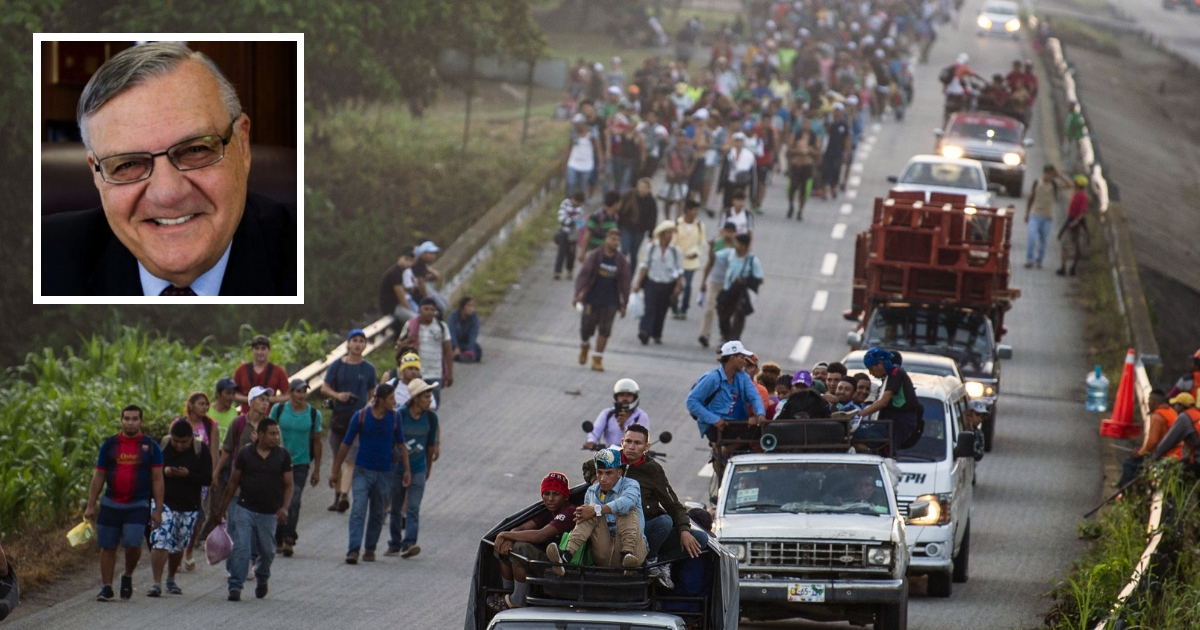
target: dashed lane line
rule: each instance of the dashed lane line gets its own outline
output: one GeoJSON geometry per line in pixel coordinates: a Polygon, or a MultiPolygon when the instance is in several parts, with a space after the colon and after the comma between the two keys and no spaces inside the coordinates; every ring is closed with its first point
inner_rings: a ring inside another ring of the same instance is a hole
{"type": "Polygon", "coordinates": [[[828,302],[829,292],[826,290],[820,290],[815,292],[812,304],[812,311],[824,311],[828,302]]]}
{"type": "Polygon", "coordinates": [[[861,185],[862,181],[862,177],[859,175],[853,175],[849,177],[846,183],[847,187],[857,187],[861,185]]]}
{"type": "Polygon", "coordinates": [[[843,239],[846,233],[847,229],[847,224],[843,223],[835,224],[831,232],[831,239],[838,240],[843,239]]]}
{"type": "Polygon", "coordinates": [[[789,355],[789,359],[798,363],[802,363],[806,360],[813,341],[813,337],[805,335],[800,337],[789,355]]]}
{"type": "Polygon", "coordinates": [[[852,200],[856,199],[858,191],[856,190],[847,190],[844,194],[845,198],[852,200]]]}
{"type": "MultiPolygon", "coordinates": [[[[849,215],[852,213],[853,205],[849,203],[843,203],[840,208],[839,211],[841,215],[849,215]]],[[[847,191],[848,198],[850,192],[857,192],[855,191],[847,191]]]]}
{"type": "Polygon", "coordinates": [[[825,254],[821,268],[821,274],[825,276],[832,276],[834,272],[837,262],[838,254],[830,252],[825,254]]]}

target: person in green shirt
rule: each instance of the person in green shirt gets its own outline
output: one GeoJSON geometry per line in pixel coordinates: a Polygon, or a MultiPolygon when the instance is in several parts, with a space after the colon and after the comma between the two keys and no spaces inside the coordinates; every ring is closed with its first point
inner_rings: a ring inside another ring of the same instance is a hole
{"type": "Polygon", "coordinates": [[[222,433],[226,432],[230,424],[238,415],[237,408],[234,404],[234,396],[237,391],[237,386],[233,379],[227,377],[219,380],[216,384],[214,398],[207,415],[216,421],[222,433]]]}
{"type": "Polygon", "coordinates": [[[289,401],[275,404],[268,416],[277,421],[280,427],[283,447],[288,451],[292,461],[293,491],[286,521],[278,526],[275,533],[277,552],[286,557],[292,557],[298,535],[296,530],[303,489],[307,480],[314,488],[318,483],[322,451],[321,433],[322,429],[321,412],[305,401],[310,387],[304,379],[296,378],[291,380],[289,388],[289,401]]]}
{"type": "Polygon", "coordinates": [[[1064,134],[1069,141],[1077,142],[1083,138],[1086,126],[1082,115],[1075,101],[1069,101],[1069,107],[1070,111],[1067,117],[1065,125],[1064,134]]]}

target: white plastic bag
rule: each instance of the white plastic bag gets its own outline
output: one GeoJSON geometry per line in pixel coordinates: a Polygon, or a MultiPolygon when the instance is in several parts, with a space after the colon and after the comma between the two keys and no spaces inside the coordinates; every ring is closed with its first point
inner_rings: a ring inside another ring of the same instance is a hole
{"type": "Polygon", "coordinates": [[[231,556],[233,543],[227,532],[225,523],[221,523],[210,533],[205,542],[205,550],[208,564],[211,566],[223,561],[231,556]]]}
{"type": "Polygon", "coordinates": [[[639,319],[643,317],[645,309],[644,297],[642,292],[638,291],[630,296],[628,308],[628,315],[632,318],[639,319]]]}

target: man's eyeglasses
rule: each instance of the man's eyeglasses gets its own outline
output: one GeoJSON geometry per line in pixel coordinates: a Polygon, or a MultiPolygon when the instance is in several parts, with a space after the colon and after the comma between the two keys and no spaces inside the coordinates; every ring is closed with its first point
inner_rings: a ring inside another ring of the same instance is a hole
{"type": "Polygon", "coordinates": [[[229,132],[223,136],[217,135],[207,135],[185,140],[159,153],[133,153],[114,155],[95,161],[94,168],[108,184],[127,184],[145,180],[152,175],[156,158],[165,155],[173,166],[180,171],[188,171],[204,168],[220,162],[225,157],[225,148],[232,138],[236,116],[230,123],[229,132]]]}

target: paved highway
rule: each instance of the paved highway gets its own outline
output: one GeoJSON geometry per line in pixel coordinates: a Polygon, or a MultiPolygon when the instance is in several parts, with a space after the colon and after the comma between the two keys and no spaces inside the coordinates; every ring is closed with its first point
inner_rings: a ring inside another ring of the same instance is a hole
{"type": "Polygon", "coordinates": [[[1126,0],[1118,4],[1120,10],[1134,19],[1139,26],[1160,38],[1167,48],[1180,54],[1190,60],[1192,64],[1200,65],[1200,13],[1189,12],[1182,8],[1171,10],[1163,9],[1162,0],[1126,0]]]}
{"type": "MultiPolygon", "coordinates": [[[[576,364],[578,315],[570,306],[571,286],[551,279],[553,253],[549,245],[483,328],[487,363],[459,368],[442,408],[443,450],[427,487],[422,517],[421,554],[414,559],[382,558],[376,563],[344,564],[347,516],[325,511],[332,495],[326,486],[306,492],[296,557],[276,559],[268,599],[225,602],[224,567],[201,566],[179,579],[184,595],[153,600],[143,594],[150,581],[145,561],[135,576],[136,593],[131,602],[96,603],[92,587],[72,599],[8,625],[14,630],[100,628],[222,627],[375,629],[373,628],[460,628],[477,539],[502,517],[538,499],[538,481],[548,470],[563,470],[578,484],[582,459],[580,423],[610,403],[611,384],[625,375],[640,382],[653,433],[669,429],[676,437],[668,447],[667,471],[681,496],[702,501],[708,480],[698,475],[707,451],[682,403],[691,383],[714,364],[714,353],[697,345],[698,312],[685,323],[668,319],[663,346],[640,346],[632,320],[619,320],[605,360],[608,371],[600,375],[576,364]]],[[[1082,408],[1082,380],[1087,367],[1080,344],[1081,310],[1073,298],[1077,287],[1054,274],[1052,261],[1040,272],[1016,268],[1014,283],[1025,291],[1008,318],[1015,358],[1004,366],[1004,388],[994,450],[980,463],[973,519],[972,578],[948,599],[926,598],[918,581],[910,608],[910,628],[1003,628],[1036,626],[1047,603],[1041,596],[1081,550],[1074,525],[1101,494],[1096,420],[1082,408]]],[[[935,74],[960,51],[968,51],[979,72],[1003,71],[1022,51],[1014,41],[978,40],[969,26],[974,3],[969,3],[961,31],[943,30],[930,64],[917,69],[917,104],[904,122],[869,123],[851,190],[836,201],[813,201],[802,223],[784,220],[783,179],[776,178],[756,230],[755,250],[767,269],[759,312],[750,318],[744,342],[761,357],[794,369],[843,356],[848,325],[839,315],[849,302],[853,235],[869,225],[872,198],[887,191],[887,174],[896,174],[910,155],[930,150],[941,113],[935,74]]],[[[1045,155],[1034,148],[1029,171],[1038,173],[1045,155]]],[[[1014,250],[1024,252],[1024,230],[1017,226],[1014,250]]],[[[1041,144],[1042,127],[1036,118],[1033,133],[1041,144]]]]}

